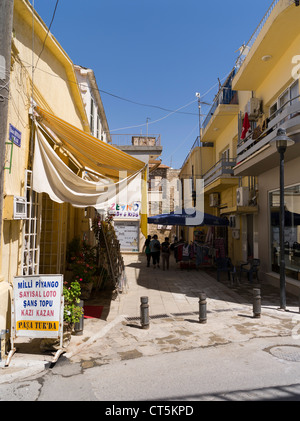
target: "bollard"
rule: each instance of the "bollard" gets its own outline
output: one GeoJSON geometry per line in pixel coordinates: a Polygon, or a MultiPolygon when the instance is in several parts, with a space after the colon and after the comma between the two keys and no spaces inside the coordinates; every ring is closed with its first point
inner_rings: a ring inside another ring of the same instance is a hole
{"type": "MultiPolygon", "coordinates": [[[[79,321],[74,324],[74,334],[77,336],[83,335],[84,321],[84,315],[83,313],[79,321]]],[[[81,300],[80,301],[77,305],[82,308],[83,308],[84,304],[84,302],[85,301],[81,300]]]]}
{"type": "Polygon", "coordinates": [[[199,321],[201,324],[205,324],[207,321],[207,310],[206,305],[207,303],[206,298],[206,294],[204,293],[200,293],[199,300],[199,321]]]}
{"type": "Polygon", "coordinates": [[[5,355],[6,339],[6,335],[7,335],[9,331],[7,330],[1,330],[0,333],[0,361],[2,361],[2,360],[5,355]]]}
{"type": "Polygon", "coordinates": [[[140,313],[141,325],[142,329],[148,329],[149,327],[149,310],[148,297],[144,296],[145,297],[141,297],[140,313]]]}
{"type": "Polygon", "coordinates": [[[261,300],[260,289],[255,288],[254,290],[253,288],[253,317],[256,318],[260,318],[261,316],[261,300]]]}

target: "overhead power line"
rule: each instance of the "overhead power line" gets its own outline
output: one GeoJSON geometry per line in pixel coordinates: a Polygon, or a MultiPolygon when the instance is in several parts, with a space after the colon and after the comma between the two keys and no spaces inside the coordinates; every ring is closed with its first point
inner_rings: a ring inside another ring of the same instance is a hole
{"type": "Polygon", "coordinates": [[[52,24],[54,20],[57,8],[59,1],[60,0],[57,0],[55,6],[52,17],[46,36],[43,42],[42,48],[37,60],[36,65],[35,63],[35,68],[36,68],[41,55],[44,49],[46,41],[50,31],[52,24]]]}

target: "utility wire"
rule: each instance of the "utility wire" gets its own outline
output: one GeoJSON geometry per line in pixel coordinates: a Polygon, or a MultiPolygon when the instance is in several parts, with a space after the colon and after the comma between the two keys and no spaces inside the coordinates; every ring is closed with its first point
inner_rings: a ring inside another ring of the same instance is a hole
{"type": "Polygon", "coordinates": [[[37,61],[35,65],[35,69],[36,68],[41,55],[44,49],[46,41],[50,31],[52,24],[54,20],[57,8],[59,1],[60,0],[57,0],[56,3],[53,13],[51,21],[49,26],[48,29],[46,36],[43,42],[42,48],[37,60],[37,61]]]}

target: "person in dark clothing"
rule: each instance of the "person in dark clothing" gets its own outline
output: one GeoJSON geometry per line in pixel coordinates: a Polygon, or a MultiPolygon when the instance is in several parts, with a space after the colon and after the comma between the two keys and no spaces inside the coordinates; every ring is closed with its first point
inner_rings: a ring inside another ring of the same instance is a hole
{"type": "Polygon", "coordinates": [[[165,237],[165,241],[163,242],[161,246],[162,258],[163,266],[163,270],[165,270],[165,265],[168,271],[169,269],[169,265],[170,251],[170,247],[169,238],[167,237],[165,237]]]}
{"type": "Polygon", "coordinates": [[[145,242],[143,249],[144,252],[145,250],[147,261],[147,267],[150,267],[151,253],[150,249],[151,235],[148,235],[148,236],[145,242]]]}
{"type": "Polygon", "coordinates": [[[160,243],[158,240],[158,236],[155,234],[153,237],[153,238],[150,243],[150,248],[151,254],[153,261],[153,266],[155,270],[157,264],[158,269],[160,266],[159,267],[160,255],[160,243]]]}

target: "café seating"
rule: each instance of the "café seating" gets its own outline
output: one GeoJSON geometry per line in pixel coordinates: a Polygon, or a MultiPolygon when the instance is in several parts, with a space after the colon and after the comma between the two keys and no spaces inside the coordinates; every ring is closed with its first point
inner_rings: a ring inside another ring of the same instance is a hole
{"type": "Polygon", "coordinates": [[[248,280],[251,284],[253,281],[253,275],[255,274],[257,280],[259,280],[258,277],[258,272],[260,264],[260,259],[251,259],[246,263],[242,263],[240,266],[240,280],[241,282],[242,275],[243,273],[247,273],[248,280]]]}
{"type": "Polygon", "coordinates": [[[218,258],[216,259],[217,271],[217,279],[220,283],[220,273],[223,272],[227,272],[228,276],[228,280],[230,280],[231,273],[233,270],[233,266],[230,258],[218,258]]]}

